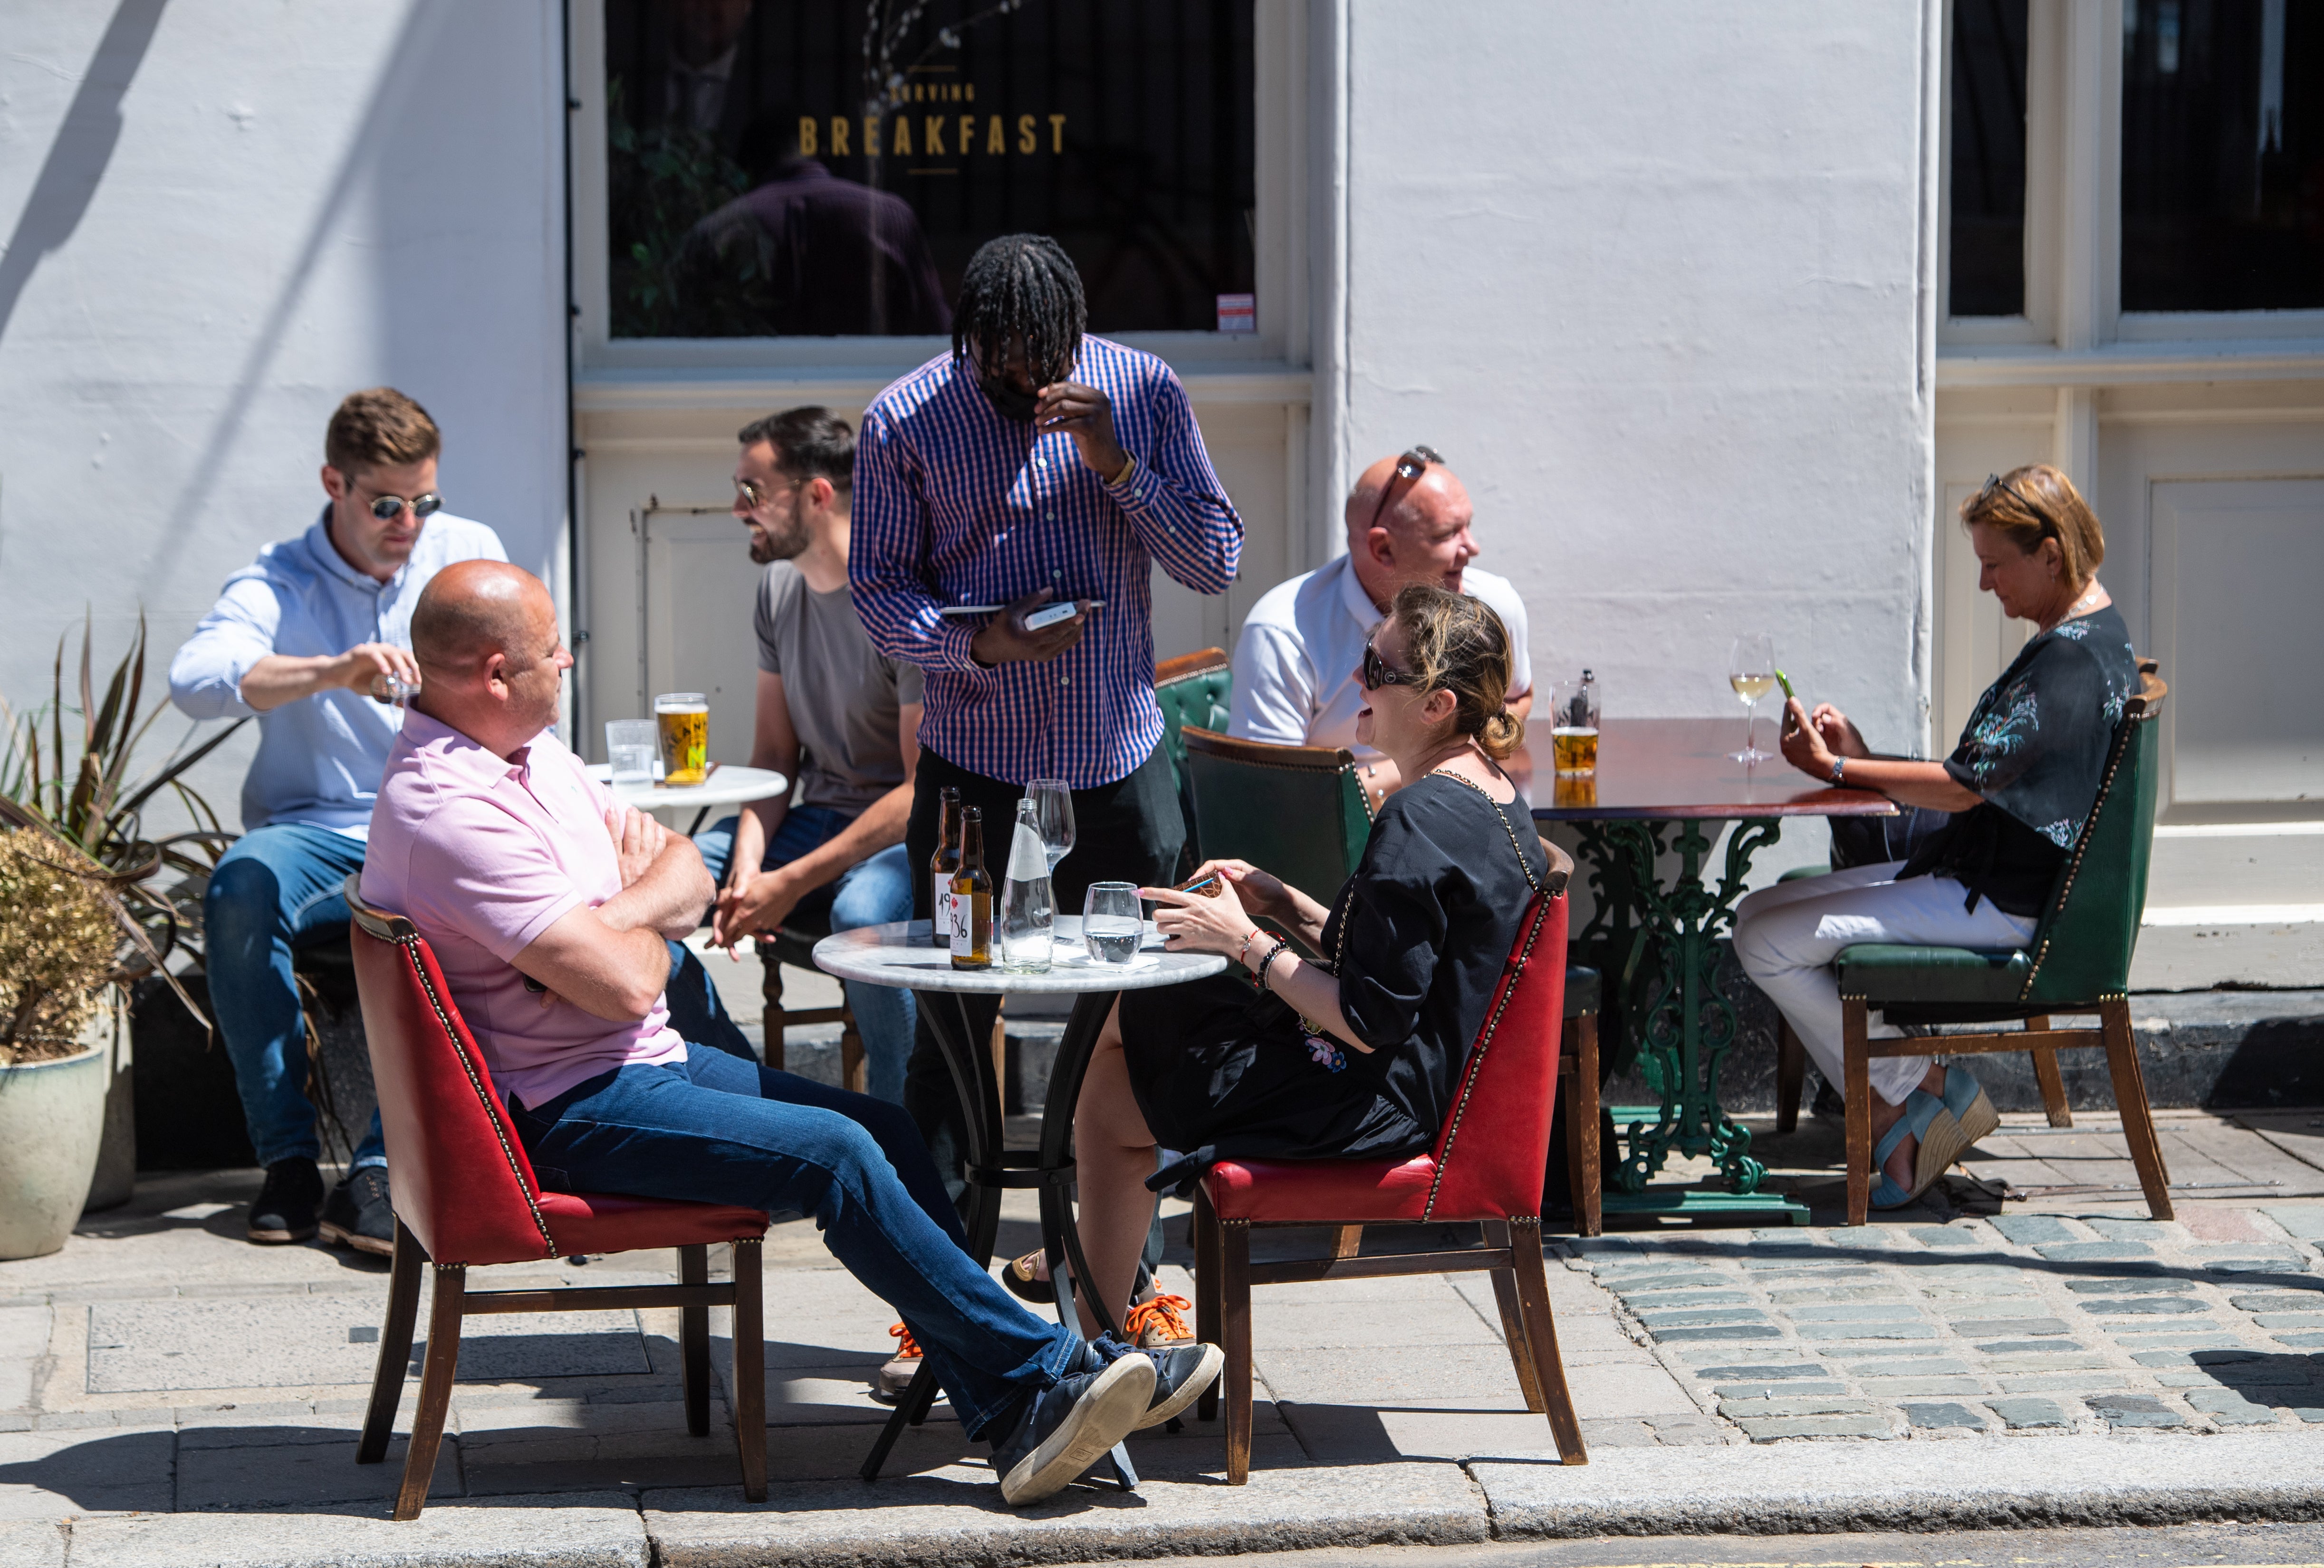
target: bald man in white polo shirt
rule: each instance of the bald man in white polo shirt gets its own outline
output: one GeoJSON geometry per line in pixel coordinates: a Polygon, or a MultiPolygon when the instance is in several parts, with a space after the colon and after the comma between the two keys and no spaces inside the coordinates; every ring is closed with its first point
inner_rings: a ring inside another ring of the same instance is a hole
{"type": "Polygon", "coordinates": [[[1481,552],[1471,530],[1473,508],[1466,490],[1432,448],[1416,446],[1399,457],[1381,459],[1364,470],[1345,503],[1348,553],[1323,567],[1276,586],[1253,606],[1245,623],[1234,657],[1231,735],[1273,743],[1349,748],[1375,805],[1399,784],[1394,762],[1355,739],[1355,719],[1365,700],[1355,673],[1367,641],[1398,589],[1424,581],[1479,598],[1500,614],[1509,634],[1513,668],[1507,706],[1520,720],[1529,713],[1532,698],[1526,608],[1508,580],[1471,565],[1481,552]]]}

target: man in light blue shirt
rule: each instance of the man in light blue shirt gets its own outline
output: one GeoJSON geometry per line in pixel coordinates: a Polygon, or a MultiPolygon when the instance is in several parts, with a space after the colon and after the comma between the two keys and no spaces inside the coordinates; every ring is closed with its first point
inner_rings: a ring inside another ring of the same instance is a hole
{"type": "Polygon", "coordinates": [[[440,434],[424,409],[392,388],[351,393],[330,420],[321,478],[330,502],[303,536],[265,546],[254,564],[236,572],[171,666],[171,697],[195,719],[258,716],[261,742],[242,789],[244,835],[220,860],[204,901],[211,1007],[235,1075],[252,1143],[268,1176],[249,1218],[249,1239],[267,1244],[301,1241],[317,1234],[383,1256],[392,1254],[393,1222],[380,1123],[375,1113],[346,1176],[326,1197],[317,1163],[321,1149],[306,1088],[307,1054],[292,948],[344,940],[350,915],[339,890],[345,877],[361,870],[373,807],[391,746],[403,719],[399,699],[420,682],[409,633],[413,606],[435,573],[457,560],[508,558],[491,528],[440,512],[436,487],[440,434]]]}

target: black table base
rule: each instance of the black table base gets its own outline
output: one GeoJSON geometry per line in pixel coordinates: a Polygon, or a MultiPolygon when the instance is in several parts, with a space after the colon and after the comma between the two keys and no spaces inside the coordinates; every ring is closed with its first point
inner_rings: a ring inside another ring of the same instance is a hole
{"type": "MultiPolygon", "coordinates": [[[[1090,1056],[1119,992],[1093,991],[1077,996],[1051,1073],[1039,1144],[1032,1148],[1007,1148],[1001,1090],[986,1043],[972,1039],[962,992],[919,990],[917,1002],[952,1074],[964,1111],[966,1188],[962,1203],[967,1251],[982,1268],[990,1267],[997,1236],[1003,1190],[1038,1189],[1042,1233],[1060,1322],[1077,1335],[1080,1331],[1072,1280],[1089,1277],[1070,1199],[1074,1176],[1072,1144],[1073,1118],[1090,1056]]],[[[875,1480],[905,1427],[922,1425],[938,1391],[933,1371],[925,1360],[885,1425],[861,1470],[863,1480],[875,1480]]],[[[1137,1478],[1124,1447],[1117,1444],[1110,1455],[1119,1483],[1124,1490],[1135,1489],[1137,1478]]],[[[1119,1329],[1107,1303],[1093,1298],[1088,1305],[1102,1333],[1119,1329]]]]}

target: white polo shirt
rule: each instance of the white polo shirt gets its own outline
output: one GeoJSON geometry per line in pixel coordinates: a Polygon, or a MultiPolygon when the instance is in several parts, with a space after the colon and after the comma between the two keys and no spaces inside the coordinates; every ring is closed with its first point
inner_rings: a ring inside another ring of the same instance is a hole
{"type": "MultiPolygon", "coordinates": [[[[1323,567],[1278,585],[1261,597],[1246,618],[1234,657],[1231,735],[1273,743],[1345,747],[1367,761],[1380,754],[1355,741],[1356,715],[1365,703],[1356,671],[1368,640],[1383,616],[1363,588],[1347,555],[1323,567]]],[[[1512,659],[1511,701],[1531,690],[1526,607],[1508,580],[1471,566],[1462,575],[1462,589],[1499,613],[1510,636],[1512,659]]]]}

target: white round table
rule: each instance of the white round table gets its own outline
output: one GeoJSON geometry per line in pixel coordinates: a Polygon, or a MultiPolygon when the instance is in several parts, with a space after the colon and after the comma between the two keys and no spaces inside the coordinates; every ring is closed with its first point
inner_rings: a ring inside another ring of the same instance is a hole
{"type": "MultiPolygon", "coordinates": [[[[1058,958],[1047,973],[954,970],[948,951],[934,946],[929,920],[891,923],[833,934],[818,942],[812,954],[818,967],[842,979],[911,990],[949,1067],[963,1105],[965,1121],[968,1251],[981,1267],[989,1267],[996,1239],[1003,1189],[1038,1187],[1043,1236],[1061,1323],[1079,1333],[1071,1280],[1089,1277],[1067,1196],[1074,1177],[1071,1139],[1074,1113],[1092,1051],[1118,995],[1124,992],[1173,985],[1221,973],[1230,962],[1220,955],[1166,952],[1151,923],[1131,964],[1118,965],[1065,956],[1083,952],[1079,916],[1058,915],[1054,925],[1058,958]],[[1001,1096],[991,1053],[972,1044],[961,999],[968,994],[1072,993],[1076,998],[1051,1070],[1039,1145],[1033,1149],[1007,1148],[1001,1096]]],[[[862,1468],[865,1480],[874,1480],[902,1428],[922,1419],[937,1389],[925,1362],[862,1468]]],[[[1124,1489],[1137,1484],[1125,1453],[1117,1447],[1113,1461],[1124,1489]]],[[[1104,1329],[1119,1327],[1108,1304],[1092,1299],[1092,1314],[1104,1329]]]]}
{"type": "MultiPolygon", "coordinates": [[[[687,831],[689,837],[699,829],[712,808],[722,805],[742,805],[785,794],[791,782],[778,770],[721,763],[701,784],[667,786],[658,782],[644,786],[627,784],[615,788],[614,794],[625,804],[642,810],[697,808],[694,823],[687,831]]],[[[588,776],[601,782],[611,780],[610,763],[589,764],[588,776]]]]}

